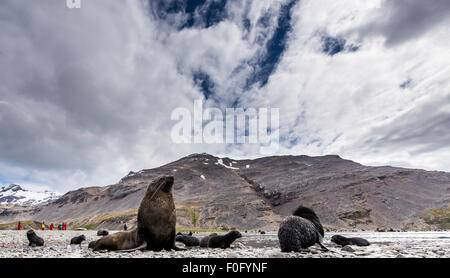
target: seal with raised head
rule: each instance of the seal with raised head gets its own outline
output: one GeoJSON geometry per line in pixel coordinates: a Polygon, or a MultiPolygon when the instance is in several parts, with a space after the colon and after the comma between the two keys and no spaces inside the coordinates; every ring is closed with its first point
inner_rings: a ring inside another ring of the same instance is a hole
{"type": "Polygon", "coordinates": [[[241,233],[237,231],[232,231],[222,236],[217,235],[210,238],[208,242],[208,248],[220,248],[225,249],[230,247],[233,242],[237,239],[242,237],[241,233]]]}
{"type": "Polygon", "coordinates": [[[204,248],[208,247],[208,243],[210,238],[219,235],[216,233],[211,233],[210,235],[203,237],[200,241],[200,247],[204,247],[204,248]]]}
{"type": "Polygon", "coordinates": [[[351,238],[347,238],[343,236],[339,235],[334,235],[333,237],[332,235],[331,241],[339,245],[344,246],[350,245],[361,246],[369,246],[370,244],[370,242],[363,238],[355,237],[351,238]]]}
{"type": "Polygon", "coordinates": [[[86,239],[85,235],[80,235],[80,236],[72,238],[70,242],[71,245],[76,244],[78,244],[82,245],[81,244],[85,239],[86,241],[86,239]]]}
{"type": "Polygon", "coordinates": [[[317,243],[321,246],[323,251],[329,251],[322,243],[324,235],[323,228],[318,217],[312,209],[300,206],[294,211],[293,216],[287,217],[280,225],[278,235],[280,246],[282,252],[309,252],[309,248],[317,243]]]}
{"type": "Polygon", "coordinates": [[[35,232],[33,230],[29,230],[28,232],[27,230],[27,238],[29,242],[29,245],[27,246],[34,247],[38,246],[42,246],[44,245],[44,241],[41,237],[37,236],[35,232]]]}
{"type": "Polygon", "coordinates": [[[138,209],[137,222],[137,228],[127,232],[120,232],[104,237],[97,241],[94,247],[94,251],[104,250],[115,251],[120,250],[131,251],[145,249],[155,251],[168,250],[182,250],[175,246],[175,239],[176,213],[172,193],[172,189],[175,179],[171,176],[161,176],[152,181],[148,187],[144,197],[138,209]]]}
{"type": "Polygon", "coordinates": [[[175,244],[176,211],[173,199],[172,190],[174,182],[174,176],[161,176],[156,179],[149,185],[146,193],[140,205],[137,216],[138,232],[139,234],[147,244],[147,250],[158,251],[164,249],[168,251],[173,249],[176,250],[180,250],[175,244]]]}

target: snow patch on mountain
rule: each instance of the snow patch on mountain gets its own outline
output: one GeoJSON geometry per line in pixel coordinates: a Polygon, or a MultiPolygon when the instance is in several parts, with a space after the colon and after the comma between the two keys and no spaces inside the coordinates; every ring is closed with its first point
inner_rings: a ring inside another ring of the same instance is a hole
{"type": "Polygon", "coordinates": [[[19,185],[15,184],[10,184],[12,185],[1,187],[0,190],[0,205],[11,205],[32,206],[41,205],[49,203],[59,198],[61,195],[60,193],[47,191],[41,192],[37,192],[24,189],[19,185]]]}

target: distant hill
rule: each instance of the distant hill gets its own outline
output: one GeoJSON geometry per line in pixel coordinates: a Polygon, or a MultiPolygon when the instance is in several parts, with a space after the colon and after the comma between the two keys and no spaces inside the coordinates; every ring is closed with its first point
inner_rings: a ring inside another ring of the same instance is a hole
{"type": "Polygon", "coordinates": [[[134,218],[128,212],[128,218],[118,216],[122,212],[136,210],[150,181],[160,175],[171,175],[175,176],[174,197],[177,208],[178,227],[259,229],[276,230],[281,219],[290,214],[293,209],[300,204],[311,207],[316,210],[323,224],[332,228],[351,229],[373,229],[382,228],[405,229],[444,229],[448,226],[450,206],[450,173],[390,167],[369,167],[335,156],[310,157],[306,156],[278,156],[249,160],[235,160],[228,158],[220,158],[206,154],[194,154],[157,168],[135,172],[131,172],[116,184],[110,186],[83,188],[69,192],[51,203],[35,208],[7,209],[0,213],[0,221],[6,222],[22,219],[29,219],[49,221],[76,220],[93,226],[103,225],[109,220],[109,226],[120,226],[134,218]],[[115,214],[113,220],[97,216],[115,214]],[[88,222],[93,218],[103,221],[98,223],[88,222]]]}
{"type": "Polygon", "coordinates": [[[46,191],[42,192],[37,192],[24,189],[19,185],[15,184],[10,185],[5,187],[0,187],[0,205],[5,206],[14,206],[18,205],[23,206],[33,206],[44,205],[57,199],[62,195],[55,192],[46,191]]]}

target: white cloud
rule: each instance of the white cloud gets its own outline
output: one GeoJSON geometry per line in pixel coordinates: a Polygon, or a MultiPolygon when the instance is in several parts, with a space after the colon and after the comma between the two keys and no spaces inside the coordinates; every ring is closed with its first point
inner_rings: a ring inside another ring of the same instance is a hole
{"type": "MultiPolygon", "coordinates": [[[[395,15],[399,8],[390,0],[383,1],[380,9],[360,1],[302,0],[293,8],[292,31],[288,38],[287,48],[265,87],[245,90],[245,83],[267,51],[265,46],[277,28],[279,9],[289,1],[235,1],[227,3],[228,19],[206,29],[194,28],[177,29],[152,17],[143,1],[84,1],[81,9],[69,9],[51,0],[41,0],[37,5],[24,0],[6,0],[0,12],[0,138],[0,178],[5,181],[51,188],[60,191],[88,185],[104,185],[114,183],[130,171],[158,166],[194,152],[203,152],[240,157],[260,157],[258,145],[228,145],[172,144],[169,133],[175,122],[170,120],[171,111],[178,106],[193,109],[193,101],[202,97],[202,92],[192,79],[196,71],[206,72],[214,84],[214,96],[206,104],[223,108],[238,100],[240,106],[280,108],[282,145],[279,154],[321,155],[333,153],[371,165],[385,164],[450,171],[448,137],[443,131],[448,131],[449,110],[447,106],[450,86],[449,79],[448,26],[442,16],[440,21],[423,15],[424,27],[416,32],[405,32],[401,18],[395,15]],[[322,52],[322,35],[342,37],[350,44],[361,46],[357,52],[342,52],[330,57],[322,52]],[[388,11],[391,16],[382,22],[377,16],[388,11]],[[243,19],[248,19],[251,27],[247,31],[243,19]],[[257,24],[265,16],[268,24],[257,24]]],[[[418,12],[415,4],[403,12],[418,12]]],[[[179,14],[173,18],[180,22],[186,18],[179,14]]],[[[435,0],[435,5],[446,5],[440,0],[435,0]]]]}

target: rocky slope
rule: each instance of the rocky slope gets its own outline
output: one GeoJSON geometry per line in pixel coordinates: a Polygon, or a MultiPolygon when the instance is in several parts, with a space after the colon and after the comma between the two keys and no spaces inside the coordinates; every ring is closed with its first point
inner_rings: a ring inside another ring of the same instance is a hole
{"type": "MultiPolygon", "coordinates": [[[[160,175],[171,175],[175,176],[174,196],[177,208],[178,223],[179,227],[188,227],[215,228],[223,226],[229,228],[275,230],[283,217],[289,214],[298,204],[314,207],[325,225],[347,229],[375,229],[381,227],[400,229],[435,228],[439,229],[446,228],[449,220],[450,182],[450,173],[388,167],[369,167],[335,156],[312,157],[304,156],[286,156],[268,157],[252,160],[232,160],[228,158],[221,159],[207,154],[194,154],[169,164],[153,169],[131,172],[117,184],[104,187],[83,188],[66,194],[52,203],[28,210],[23,209],[19,212],[14,209],[7,209],[0,213],[0,220],[4,222],[27,218],[47,221],[58,221],[72,219],[84,219],[95,216],[133,210],[138,207],[147,186],[151,180],[160,175]]],[[[118,225],[131,219],[116,216],[114,220],[118,225]]]]}

